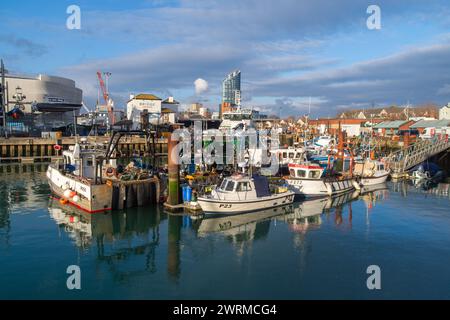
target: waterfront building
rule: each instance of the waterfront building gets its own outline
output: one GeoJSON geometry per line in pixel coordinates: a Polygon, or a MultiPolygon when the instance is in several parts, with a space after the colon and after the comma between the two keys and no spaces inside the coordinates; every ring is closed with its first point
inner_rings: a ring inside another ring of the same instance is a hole
{"type": "Polygon", "coordinates": [[[445,128],[448,128],[450,125],[450,119],[442,119],[440,120],[421,120],[417,122],[410,126],[411,129],[417,129],[421,135],[427,129],[432,129],[435,131],[445,128]]]}
{"type": "Polygon", "coordinates": [[[396,135],[401,131],[410,129],[410,127],[416,122],[412,120],[396,120],[394,121],[384,121],[375,125],[372,129],[377,132],[380,136],[386,137],[396,135]]]}
{"type": "Polygon", "coordinates": [[[53,112],[78,111],[82,105],[82,90],[76,87],[75,81],[65,78],[40,74],[36,77],[7,74],[5,75],[6,99],[6,111],[12,111],[18,104],[23,113],[44,112],[53,112]]]}
{"type": "Polygon", "coordinates": [[[5,86],[4,90],[5,94],[5,104],[4,109],[6,117],[6,123],[5,130],[10,135],[40,136],[42,131],[50,131],[54,129],[68,126],[74,122],[74,116],[78,115],[82,104],[82,90],[76,87],[75,81],[66,78],[39,74],[38,76],[27,76],[10,74],[6,73],[4,78],[5,86]]]}
{"type": "Polygon", "coordinates": [[[177,101],[171,96],[164,100],[163,100],[161,105],[162,111],[162,117],[163,123],[176,123],[177,119],[177,115],[179,111],[179,109],[180,103],[177,101]]]}
{"type": "Polygon", "coordinates": [[[140,127],[141,117],[141,113],[145,112],[149,114],[149,122],[153,124],[157,124],[161,115],[162,107],[162,99],[152,94],[139,94],[137,95],[130,95],[130,99],[127,103],[127,119],[132,120],[133,124],[133,129],[137,129],[140,127]]]}
{"type": "Polygon", "coordinates": [[[449,103],[446,105],[439,109],[439,120],[450,119],[450,103],[449,103]]]}

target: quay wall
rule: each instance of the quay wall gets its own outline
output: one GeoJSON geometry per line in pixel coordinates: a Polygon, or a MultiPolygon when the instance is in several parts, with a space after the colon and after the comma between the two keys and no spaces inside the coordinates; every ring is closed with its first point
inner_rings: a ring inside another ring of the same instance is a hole
{"type": "MultiPolygon", "coordinates": [[[[51,162],[61,158],[62,150],[67,150],[69,146],[74,145],[76,141],[76,137],[63,137],[59,139],[47,138],[9,137],[11,138],[0,138],[0,163],[28,163],[51,162]],[[61,146],[61,150],[56,150],[55,145],[61,146]]],[[[154,154],[157,156],[162,156],[167,155],[167,139],[159,139],[155,141],[154,150],[150,150],[150,146],[147,143],[145,138],[136,136],[131,137],[123,137],[119,143],[118,149],[123,157],[138,155],[142,156],[154,154]]],[[[95,137],[82,137],[88,139],[89,142],[96,143],[102,143],[107,145],[110,137],[102,136],[95,137]]]]}

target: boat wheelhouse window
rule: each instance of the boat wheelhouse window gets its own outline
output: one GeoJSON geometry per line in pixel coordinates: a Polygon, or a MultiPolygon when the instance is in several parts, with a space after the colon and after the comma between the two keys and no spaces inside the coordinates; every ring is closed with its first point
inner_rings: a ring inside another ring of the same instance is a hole
{"type": "Polygon", "coordinates": [[[321,172],[320,170],[311,170],[309,173],[309,178],[311,178],[315,179],[320,178],[321,172]]]}
{"type": "Polygon", "coordinates": [[[379,170],[384,170],[385,169],[383,164],[381,165],[379,165],[379,170]]]}
{"type": "Polygon", "coordinates": [[[283,152],[283,158],[287,158],[287,153],[285,152],[283,152]]]}
{"type": "Polygon", "coordinates": [[[298,169],[300,170],[297,170],[297,177],[306,177],[306,171],[302,169],[298,169]]]}
{"type": "Polygon", "coordinates": [[[87,162],[87,166],[92,166],[93,165],[93,161],[90,159],[88,159],[87,162]]]}
{"type": "Polygon", "coordinates": [[[220,189],[224,190],[227,182],[229,180],[224,179],[221,184],[220,187],[220,189]]]}
{"type": "Polygon", "coordinates": [[[247,182],[239,182],[237,186],[236,191],[250,191],[251,189],[250,184],[247,182]]]}
{"type": "Polygon", "coordinates": [[[297,152],[299,153],[296,153],[296,156],[295,156],[297,159],[301,157],[301,153],[297,152]]]}
{"type": "Polygon", "coordinates": [[[294,153],[290,152],[292,153],[289,153],[289,159],[293,159],[294,157],[294,153]]]}
{"type": "Polygon", "coordinates": [[[225,189],[227,191],[232,191],[234,190],[235,182],[233,181],[228,181],[228,182],[225,189]]]}

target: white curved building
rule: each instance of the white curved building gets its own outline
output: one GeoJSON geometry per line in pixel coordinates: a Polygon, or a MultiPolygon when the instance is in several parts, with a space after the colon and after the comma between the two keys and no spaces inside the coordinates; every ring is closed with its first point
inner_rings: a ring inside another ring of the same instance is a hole
{"type": "Polygon", "coordinates": [[[35,77],[7,74],[5,76],[7,104],[6,112],[14,109],[17,104],[17,96],[22,95],[23,99],[20,103],[21,108],[24,113],[41,112],[55,112],[78,111],[82,105],[82,90],[76,87],[75,81],[66,78],[44,75],[41,74],[35,77]]]}

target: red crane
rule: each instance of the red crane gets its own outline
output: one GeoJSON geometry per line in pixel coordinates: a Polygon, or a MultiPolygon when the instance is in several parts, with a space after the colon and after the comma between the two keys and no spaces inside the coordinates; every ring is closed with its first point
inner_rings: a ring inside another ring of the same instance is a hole
{"type": "Polygon", "coordinates": [[[100,87],[102,91],[103,97],[106,105],[108,105],[109,101],[109,95],[108,93],[100,71],[97,71],[97,76],[99,81],[100,87]]]}
{"type": "MultiPolygon", "coordinates": [[[[97,71],[97,75],[102,92],[105,103],[106,107],[107,105],[107,109],[109,116],[110,121],[111,119],[111,125],[115,123],[113,108],[112,110],[111,102],[109,98],[109,93],[105,85],[105,82],[104,82],[100,71],[97,71]]],[[[105,74],[108,76],[111,74],[109,73],[105,74]]]]}

